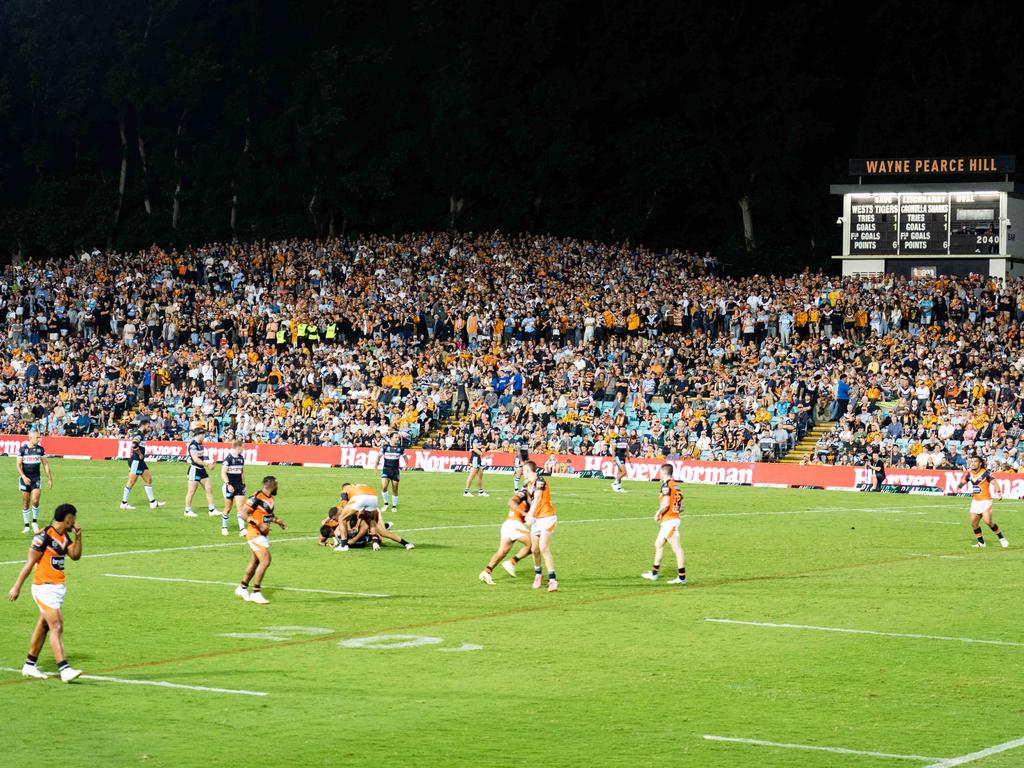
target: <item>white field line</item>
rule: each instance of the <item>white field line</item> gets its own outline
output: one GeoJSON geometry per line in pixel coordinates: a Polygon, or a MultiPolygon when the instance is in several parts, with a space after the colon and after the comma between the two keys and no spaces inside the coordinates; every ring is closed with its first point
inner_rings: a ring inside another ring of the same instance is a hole
{"type": "MultiPolygon", "coordinates": [[[[236,547],[245,545],[245,541],[232,541],[204,544],[152,549],[143,549],[87,554],[83,555],[83,559],[156,554],[160,553],[236,547]]],[[[849,511],[873,511],[854,508],[813,508],[804,510],[735,512],[731,513],[683,514],[683,518],[711,518],[745,516],[780,516],[842,512],[849,511]]],[[[402,528],[402,532],[408,533],[466,529],[499,528],[500,522],[480,524],[446,525],[414,528],[402,528]]],[[[560,525],[621,522],[653,520],[653,514],[640,517],[622,517],[559,521],[560,525]]],[[[319,537],[313,536],[295,536],[272,539],[275,544],[297,541],[310,541],[319,537]]],[[[11,565],[24,565],[25,559],[0,561],[0,566],[11,565]]],[[[884,510],[885,513],[915,515],[924,513],[899,510],[884,510]]]]}
{"type": "Polygon", "coordinates": [[[850,634],[858,634],[887,637],[961,642],[965,643],[1017,647],[1024,647],[1024,642],[976,639],[963,637],[940,636],[910,633],[897,633],[858,629],[829,627],[784,623],[758,622],[705,617],[704,621],[715,623],[774,628],[806,630],[850,634]]]}
{"type": "Polygon", "coordinates": [[[950,768],[983,759],[989,756],[1024,746],[1024,737],[993,746],[979,751],[956,757],[945,759],[934,763],[926,768],[950,768]]]}
{"type": "Polygon", "coordinates": [[[830,747],[776,742],[756,739],[738,738],[710,735],[704,735],[704,739],[708,741],[733,743],[791,749],[818,751],[840,754],[854,755],[928,762],[933,762],[939,758],[916,755],[907,755],[859,750],[837,747],[830,747]]]}
{"type": "Polygon", "coordinates": [[[917,520],[916,522],[920,524],[929,524],[950,525],[957,526],[966,525],[966,521],[964,522],[938,521],[924,520],[917,520]]]}
{"type": "MultiPolygon", "coordinates": [[[[162,577],[139,575],[105,573],[104,576],[117,578],[138,580],[224,586],[237,586],[237,582],[231,582],[162,577]]],[[[386,598],[391,596],[384,594],[327,590],[321,589],[274,586],[270,590],[277,590],[297,592],[326,594],[342,596],[350,596],[372,598],[386,598]]]]}
{"type": "MultiPolygon", "coordinates": [[[[203,686],[197,686],[173,683],[164,681],[141,680],[82,674],[79,679],[88,680],[94,680],[121,684],[138,685],[206,692],[264,697],[269,693],[253,691],[203,686]]],[[[0,671],[7,672],[20,672],[21,669],[0,667],[0,671]]]]}

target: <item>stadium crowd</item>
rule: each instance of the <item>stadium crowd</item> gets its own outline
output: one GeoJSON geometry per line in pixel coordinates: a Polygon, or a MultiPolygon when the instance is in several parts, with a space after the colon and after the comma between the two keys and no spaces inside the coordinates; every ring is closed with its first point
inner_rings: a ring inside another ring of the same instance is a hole
{"type": "Polygon", "coordinates": [[[606,454],[613,436],[627,434],[633,456],[761,461],[778,458],[818,421],[837,422],[807,461],[858,464],[879,450],[895,465],[956,466],[970,452],[981,451],[993,466],[1018,468],[1024,448],[1024,341],[1024,284],[973,277],[909,281],[891,276],[840,278],[808,273],[787,277],[724,277],[712,256],[535,236],[434,234],[213,245],[179,251],[90,252],[65,260],[7,266],[0,280],[0,316],[7,318],[0,358],[0,430],[17,433],[35,425],[45,434],[120,436],[142,432],[150,439],[183,439],[200,422],[217,438],[267,442],[374,445],[395,428],[426,447],[463,449],[474,426],[493,450],[524,440],[536,451],[606,454]]]}

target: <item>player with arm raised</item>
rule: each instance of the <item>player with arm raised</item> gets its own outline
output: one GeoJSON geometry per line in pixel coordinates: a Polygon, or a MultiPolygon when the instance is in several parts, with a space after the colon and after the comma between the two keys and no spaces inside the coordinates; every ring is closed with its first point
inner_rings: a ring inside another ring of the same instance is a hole
{"type": "Polygon", "coordinates": [[[983,549],[986,545],[980,524],[982,519],[990,529],[997,537],[1002,547],[1007,548],[1009,544],[1002,531],[992,518],[993,499],[998,497],[995,487],[995,483],[990,471],[984,467],[980,456],[971,457],[969,470],[957,488],[958,492],[966,486],[972,495],[972,500],[969,512],[971,526],[977,542],[972,546],[983,549]]]}
{"type": "Polygon", "coordinates": [[[548,592],[557,592],[558,585],[551,547],[551,542],[557,523],[557,516],[550,499],[550,487],[546,479],[539,471],[533,461],[526,461],[524,465],[524,476],[526,480],[530,501],[529,511],[525,518],[525,524],[531,528],[531,550],[533,554],[535,576],[532,587],[538,590],[542,585],[542,573],[541,564],[542,560],[547,570],[548,578],[548,592]]]}
{"type": "Polygon", "coordinates": [[[136,508],[128,503],[130,494],[139,477],[142,477],[145,492],[151,509],[154,509],[165,506],[165,502],[157,500],[154,495],[152,474],[146,461],[146,452],[144,440],[140,434],[132,438],[131,452],[128,458],[129,468],[129,474],[124,487],[120,506],[120,510],[132,510],[136,508]]]}
{"type": "Polygon", "coordinates": [[[228,524],[232,507],[235,508],[239,532],[239,536],[245,536],[246,523],[242,516],[245,502],[245,460],[242,452],[243,444],[241,440],[235,440],[230,451],[225,457],[221,467],[222,493],[225,500],[225,506],[221,515],[222,526],[221,531],[224,536],[228,536],[228,524]]]}
{"type": "Polygon", "coordinates": [[[250,560],[242,580],[234,593],[245,600],[259,604],[270,603],[261,592],[263,578],[271,563],[271,557],[269,536],[271,524],[277,524],[282,530],[287,529],[286,523],[275,515],[275,499],[278,489],[278,480],[273,476],[267,476],[263,478],[261,490],[248,499],[243,514],[246,521],[246,537],[251,551],[250,560]],[[252,594],[248,591],[252,581],[252,594]]]}
{"type": "Polygon", "coordinates": [[[528,493],[523,489],[515,492],[508,502],[508,515],[501,527],[499,546],[486,567],[479,575],[480,580],[490,585],[495,584],[491,576],[495,567],[500,563],[510,576],[516,577],[515,565],[531,552],[531,536],[525,522],[525,517],[529,509],[528,493]],[[502,562],[517,541],[523,545],[518,554],[509,560],[502,562]]]}
{"type": "Polygon", "coordinates": [[[77,510],[72,504],[62,504],[55,510],[52,522],[33,537],[27,559],[8,594],[8,599],[12,602],[18,599],[22,586],[34,569],[31,592],[41,614],[31,635],[28,654],[21,671],[24,677],[44,679],[48,676],[37,668],[37,660],[48,635],[62,682],[69,683],[81,675],[81,671],[73,668],[68,664],[62,639],[63,625],[62,607],[65,599],[65,557],[78,561],[82,555],[82,532],[76,522],[77,510]]]}
{"type": "Polygon", "coordinates": [[[659,524],[659,532],[655,541],[655,554],[651,571],[641,574],[642,578],[652,581],[657,581],[665,543],[669,543],[676,557],[678,570],[678,575],[667,583],[672,584],[686,584],[685,558],[679,535],[680,519],[683,509],[683,496],[673,477],[673,467],[669,464],[665,464],[660,468],[661,486],[659,508],[654,520],[659,524]]]}
{"type": "Polygon", "coordinates": [[[214,464],[209,458],[203,443],[206,431],[204,426],[199,425],[194,429],[192,438],[188,444],[187,451],[187,460],[189,464],[188,479],[184,516],[193,518],[198,516],[192,511],[191,502],[200,485],[204,490],[208,504],[208,514],[212,517],[220,514],[214,505],[212,489],[208,471],[214,464]]]}
{"type": "Polygon", "coordinates": [[[33,429],[28,432],[27,441],[20,446],[16,459],[16,467],[19,477],[19,488],[22,497],[23,533],[39,533],[38,519],[41,491],[41,470],[46,475],[48,487],[52,489],[53,485],[52,475],[44,449],[41,444],[39,432],[33,429]]]}

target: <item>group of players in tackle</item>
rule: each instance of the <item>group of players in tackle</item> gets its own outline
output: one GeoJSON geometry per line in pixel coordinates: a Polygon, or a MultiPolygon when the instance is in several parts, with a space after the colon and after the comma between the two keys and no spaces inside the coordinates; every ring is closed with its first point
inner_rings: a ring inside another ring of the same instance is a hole
{"type": "MultiPolygon", "coordinates": [[[[54,480],[38,433],[32,431],[17,453],[16,462],[23,507],[24,532],[34,534],[27,558],[7,596],[16,601],[26,580],[32,575],[32,596],[41,613],[32,632],[22,675],[41,679],[47,677],[35,664],[48,637],[62,681],[70,682],[82,674],[65,659],[62,606],[65,598],[65,559],[78,560],[82,555],[82,534],[74,505],[60,504],[45,528],[38,523],[42,477],[52,489],[54,480]]],[[[274,511],[279,481],[272,475],[265,476],[255,494],[247,495],[242,442],[235,442],[221,464],[223,508],[214,506],[210,475],[215,466],[203,444],[204,432],[197,430],[187,446],[188,472],[184,516],[195,519],[190,503],[201,488],[205,493],[209,515],[221,517],[221,535],[227,535],[231,514],[234,509],[239,534],[249,545],[249,561],[234,594],[246,601],[267,604],[261,584],[271,563],[270,535],[272,526],[288,527],[274,511]]],[[[531,555],[534,567],[533,589],[541,589],[547,574],[547,592],[559,590],[552,545],[558,521],[548,476],[530,458],[524,446],[517,446],[512,494],[500,530],[498,547],[479,576],[480,581],[494,586],[493,572],[499,565],[513,578],[519,562],[531,555]]],[[[379,550],[386,540],[410,550],[415,546],[397,534],[382,515],[397,512],[401,471],[406,464],[401,439],[396,433],[380,449],[381,491],[364,483],[343,483],[338,503],[332,506],[320,524],[319,543],[338,552],[365,549],[379,550]]],[[[668,584],[686,584],[684,552],[679,536],[684,500],[669,463],[659,468],[660,496],[654,517],[657,528],[652,566],[640,578],[657,582],[666,544],[676,557],[677,572],[668,584]]],[[[1004,549],[1010,544],[991,514],[998,487],[991,473],[976,456],[955,491],[971,494],[970,523],[978,549],[987,546],[980,524],[984,522],[1004,549]]],[[[155,497],[143,440],[134,439],[120,509],[131,510],[130,494],[141,477],[151,509],[166,505],[155,497]]],[[[476,481],[479,496],[484,496],[482,446],[472,444],[464,495],[476,481]]],[[[617,470],[613,490],[622,494],[621,473],[617,470]]]]}

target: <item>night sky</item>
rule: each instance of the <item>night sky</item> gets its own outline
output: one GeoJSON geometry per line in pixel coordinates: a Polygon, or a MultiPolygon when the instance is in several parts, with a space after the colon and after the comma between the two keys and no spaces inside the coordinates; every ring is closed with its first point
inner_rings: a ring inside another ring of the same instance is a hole
{"type": "Polygon", "coordinates": [[[193,244],[221,240],[440,229],[528,231],[713,251],[736,270],[789,272],[808,266],[834,269],[827,258],[839,250],[838,199],[828,195],[828,184],[846,182],[848,157],[1022,154],[1024,65],[1020,39],[1024,10],[1001,2],[744,4],[696,2],[397,2],[215,2],[191,0],[98,0],[89,3],[7,0],[0,11],[0,255],[65,256],[74,248],[193,244]],[[749,208],[754,243],[744,240],[742,206],[749,208]]]}

